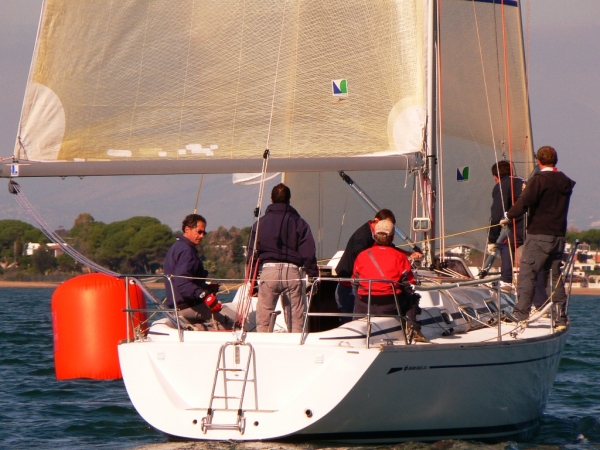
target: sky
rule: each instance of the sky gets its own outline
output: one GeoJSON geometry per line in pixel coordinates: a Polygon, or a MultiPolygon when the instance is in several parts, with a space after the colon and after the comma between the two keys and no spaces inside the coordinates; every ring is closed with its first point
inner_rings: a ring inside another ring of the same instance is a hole
{"type": "MultiPolygon", "coordinates": [[[[559,156],[558,168],[577,182],[571,204],[568,225],[579,229],[600,228],[600,191],[594,182],[600,177],[600,158],[595,147],[600,140],[600,84],[597,80],[600,69],[600,0],[521,0],[525,32],[534,146],[551,145],[557,149],[559,156]]],[[[194,211],[201,179],[200,175],[154,177],[97,177],[57,179],[19,179],[20,184],[25,194],[51,227],[70,228],[79,213],[88,212],[97,220],[108,223],[138,215],[155,217],[176,230],[183,217],[194,211]]],[[[42,0],[0,0],[0,158],[6,158],[12,155],[21,106],[39,19],[42,0]]],[[[257,203],[258,187],[238,187],[231,184],[229,175],[206,175],[202,183],[198,212],[208,217],[208,230],[220,226],[246,226],[252,223],[252,212],[257,203]]],[[[5,190],[0,196],[0,219],[17,219],[30,222],[5,190]]]]}

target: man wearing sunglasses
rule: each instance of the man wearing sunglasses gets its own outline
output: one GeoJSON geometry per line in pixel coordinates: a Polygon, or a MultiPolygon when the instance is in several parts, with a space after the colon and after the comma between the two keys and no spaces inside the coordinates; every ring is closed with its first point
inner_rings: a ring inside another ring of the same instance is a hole
{"type": "Polygon", "coordinates": [[[174,293],[179,315],[191,323],[210,323],[213,318],[229,329],[232,321],[220,313],[222,305],[217,299],[216,294],[220,285],[205,282],[208,275],[198,254],[196,246],[202,241],[206,234],[206,220],[203,216],[196,214],[189,214],[182,222],[182,234],[169,249],[164,261],[164,274],[173,276],[165,278],[165,286],[167,298],[166,304],[169,308],[174,308],[173,297],[174,293]]]}

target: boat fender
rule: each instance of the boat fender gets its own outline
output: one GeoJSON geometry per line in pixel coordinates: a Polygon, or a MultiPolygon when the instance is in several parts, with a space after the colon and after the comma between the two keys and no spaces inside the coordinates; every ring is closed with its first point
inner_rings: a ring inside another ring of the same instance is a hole
{"type": "MultiPolygon", "coordinates": [[[[102,274],[94,273],[76,277],[61,284],[54,292],[51,304],[54,339],[54,354],[56,378],[60,380],[77,378],[108,379],[122,378],[119,362],[117,346],[119,342],[127,337],[127,315],[123,310],[126,306],[125,280],[102,274]]],[[[140,287],[135,284],[129,284],[130,308],[135,309],[145,309],[145,297],[140,287]]],[[[129,328],[129,337],[134,338],[132,328],[146,323],[146,313],[134,313],[132,323],[129,328]]]]}

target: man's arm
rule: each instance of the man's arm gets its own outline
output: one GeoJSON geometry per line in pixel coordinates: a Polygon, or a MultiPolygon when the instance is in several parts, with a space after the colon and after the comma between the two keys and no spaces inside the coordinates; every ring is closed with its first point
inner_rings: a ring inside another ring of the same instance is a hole
{"type": "Polygon", "coordinates": [[[190,277],[205,277],[209,274],[205,271],[200,274],[200,263],[198,258],[191,254],[192,248],[188,251],[182,252],[179,256],[173,275],[179,275],[182,277],[173,277],[173,285],[176,290],[186,302],[196,304],[200,302],[200,295],[207,292],[207,285],[205,280],[198,280],[190,277]]]}
{"type": "Polygon", "coordinates": [[[248,241],[248,245],[246,251],[246,264],[249,264],[254,256],[253,253],[254,244],[256,236],[256,222],[251,228],[250,236],[248,241]]]}
{"type": "Polygon", "coordinates": [[[507,213],[508,219],[518,218],[527,212],[528,208],[536,203],[539,196],[541,186],[539,180],[539,176],[534,176],[527,184],[526,188],[522,192],[519,198],[507,213]]]}
{"type": "Polygon", "coordinates": [[[303,267],[305,268],[307,275],[314,277],[318,277],[319,273],[316,257],[316,246],[309,225],[302,219],[299,239],[298,252],[303,261],[303,267]]]}
{"type": "Polygon", "coordinates": [[[492,194],[493,202],[492,200],[490,226],[488,237],[488,243],[496,243],[499,237],[501,231],[501,227],[497,226],[504,217],[504,212],[502,206],[502,202],[500,188],[500,182],[494,186],[492,194]]]}

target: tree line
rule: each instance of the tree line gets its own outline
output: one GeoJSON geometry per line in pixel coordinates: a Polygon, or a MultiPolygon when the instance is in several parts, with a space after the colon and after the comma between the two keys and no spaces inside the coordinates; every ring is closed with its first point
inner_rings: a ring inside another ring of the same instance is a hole
{"type": "MultiPolygon", "coordinates": [[[[55,231],[66,243],[91,260],[118,273],[129,274],[160,274],[166,253],[180,231],[175,232],[155,218],[140,216],[107,224],[96,220],[88,213],[81,213],[75,220],[70,230],[60,229],[55,231]]],[[[16,220],[0,220],[0,275],[7,277],[21,273],[52,275],[50,274],[75,275],[86,272],[87,268],[83,267],[66,254],[54,255],[54,250],[48,247],[48,239],[40,230],[27,223],[16,220]],[[30,255],[24,254],[28,243],[42,244],[30,255]]],[[[199,253],[211,277],[220,278],[244,278],[245,246],[251,228],[221,227],[208,233],[199,247],[199,253]]]]}
{"type": "Polygon", "coordinates": [[[600,229],[591,229],[582,231],[578,230],[570,229],[567,230],[566,239],[568,243],[574,243],[576,239],[581,243],[585,243],[590,245],[590,248],[595,250],[600,249],[600,229]]]}

